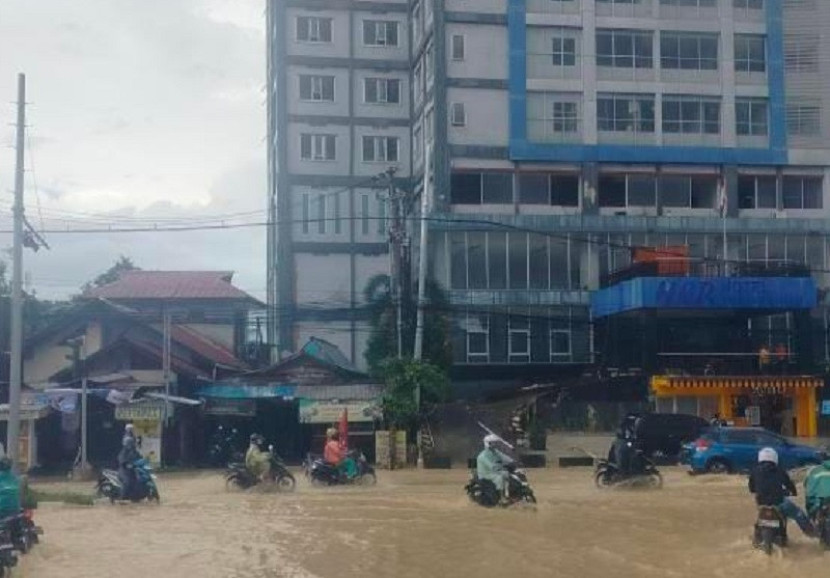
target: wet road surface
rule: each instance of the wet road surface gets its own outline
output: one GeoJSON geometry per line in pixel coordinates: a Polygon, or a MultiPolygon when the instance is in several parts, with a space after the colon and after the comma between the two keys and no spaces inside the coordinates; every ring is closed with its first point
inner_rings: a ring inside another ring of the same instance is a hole
{"type": "Polygon", "coordinates": [[[662,490],[599,490],[594,487],[590,469],[528,471],[539,502],[537,509],[486,510],[470,503],[462,490],[468,474],[465,470],[381,473],[376,487],[315,488],[299,475],[296,493],[288,495],[255,492],[227,493],[219,472],[161,476],[162,504],[80,507],[46,504],[37,511],[36,520],[46,530],[42,542],[13,574],[27,578],[130,578],[196,576],[203,578],[269,578],[273,577],[378,578],[548,576],[584,578],[722,576],[726,578],[820,576],[827,572],[830,556],[791,526],[792,547],[769,558],[749,546],[755,511],[743,477],[689,477],[682,469],[664,468],[665,486],[662,490]]]}

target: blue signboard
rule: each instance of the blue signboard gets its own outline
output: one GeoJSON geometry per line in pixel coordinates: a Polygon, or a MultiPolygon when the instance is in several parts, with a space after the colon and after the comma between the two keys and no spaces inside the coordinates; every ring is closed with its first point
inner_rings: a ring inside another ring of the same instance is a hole
{"type": "Polygon", "coordinates": [[[812,278],[762,277],[718,277],[714,278],[696,277],[648,277],[628,280],[596,292],[592,296],[592,309],[595,317],[601,317],[633,310],[654,308],[694,310],[719,309],[755,309],[778,310],[811,309],[817,305],[816,285],[812,278]]]}
{"type": "Polygon", "coordinates": [[[828,416],[830,416],[830,400],[823,400],[821,406],[821,415],[828,416]]]}

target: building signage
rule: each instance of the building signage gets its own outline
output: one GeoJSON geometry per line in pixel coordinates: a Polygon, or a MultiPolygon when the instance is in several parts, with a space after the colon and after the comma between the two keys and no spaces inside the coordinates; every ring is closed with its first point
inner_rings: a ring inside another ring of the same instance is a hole
{"type": "Polygon", "coordinates": [[[830,400],[823,400],[821,406],[821,414],[825,416],[830,416],[830,400]]]}
{"type": "Polygon", "coordinates": [[[164,402],[157,400],[144,400],[136,403],[120,405],[115,407],[115,419],[122,421],[162,421],[164,414],[164,402]]]}
{"type": "Polygon", "coordinates": [[[357,401],[338,403],[334,403],[326,401],[317,401],[301,399],[299,410],[300,423],[319,424],[323,423],[332,424],[338,422],[343,414],[344,409],[348,411],[348,422],[371,422],[381,417],[381,411],[376,401],[357,401]]]}
{"type": "Polygon", "coordinates": [[[204,409],[204,413],[209,415],[220,416],[252,417],[256,415],[256,401],[252,399],[231,399],[205,398],[204,409]]]}

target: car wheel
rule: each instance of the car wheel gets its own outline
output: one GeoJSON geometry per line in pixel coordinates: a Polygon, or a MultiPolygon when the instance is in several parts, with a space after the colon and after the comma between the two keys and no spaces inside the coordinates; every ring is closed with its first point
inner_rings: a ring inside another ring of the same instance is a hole
{"type": "Polygon", "coordinates": [[[731,472],[731,468],[730,464],[727,460],[720,458],[712,458],[707,462],[706,467],[706,472],[713,474],[727,474],[731,472]]]}

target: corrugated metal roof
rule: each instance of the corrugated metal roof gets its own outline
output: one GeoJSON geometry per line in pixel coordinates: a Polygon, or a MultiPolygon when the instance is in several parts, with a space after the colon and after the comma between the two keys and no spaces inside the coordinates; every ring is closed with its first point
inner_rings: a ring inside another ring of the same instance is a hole
{"type": "Polygon", "coordinates": [[[232,284],[233,273],[225,271],[128,271],[122,273],[117,281],[85,292],[83,298],[128,299],[234,299],[255,301],[255,299],[232,284]]]}

